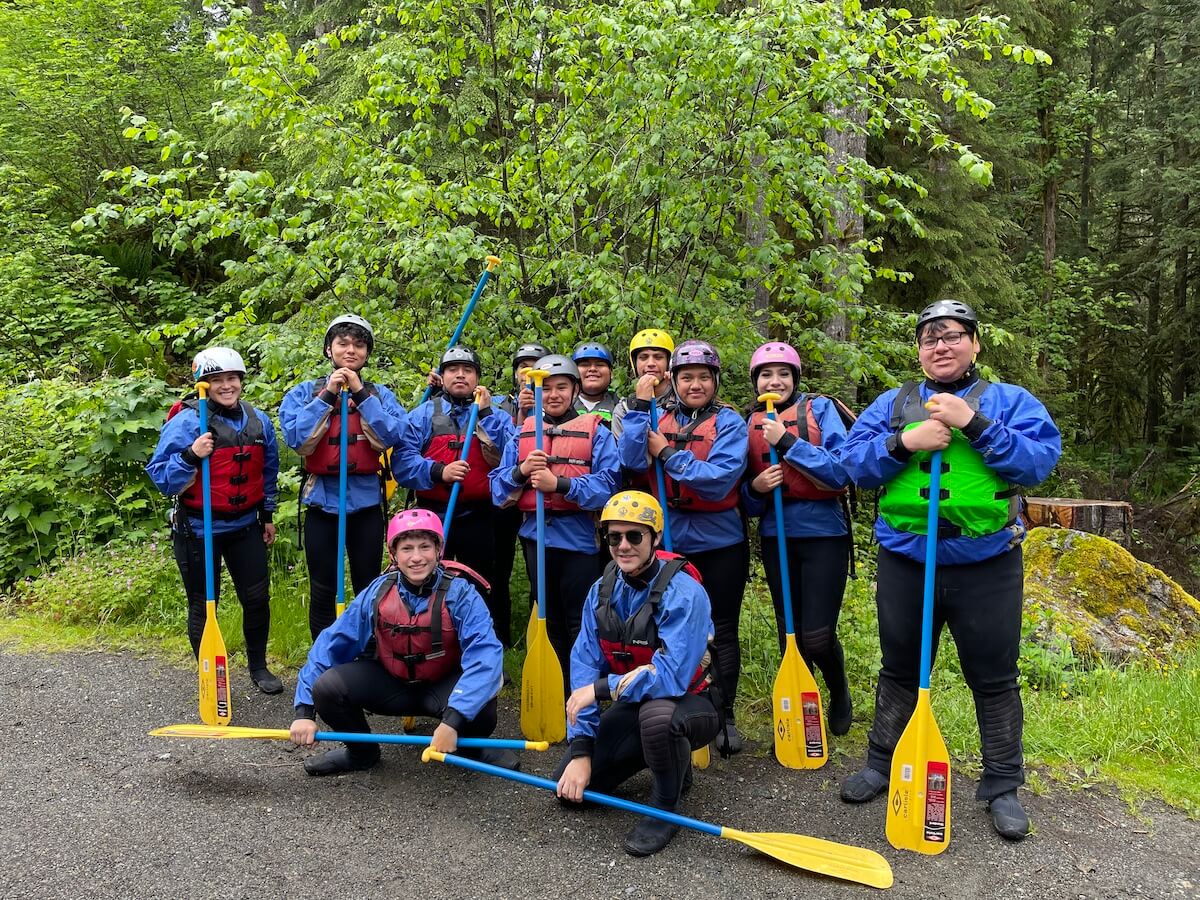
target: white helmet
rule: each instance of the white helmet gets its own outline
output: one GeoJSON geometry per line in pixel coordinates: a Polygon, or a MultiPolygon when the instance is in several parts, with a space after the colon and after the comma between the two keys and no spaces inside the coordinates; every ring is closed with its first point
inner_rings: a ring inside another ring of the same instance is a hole
{"type": "Polygon", "coordinates": [[[233,372],[244,377],[247,371],[243,360],[239,353],[229,348],[223,347],[210,347],[198,353],[194,359],[192,369],[194,381],[199,382],[217,374],[233,372]]]}
{"type": "Polygon", "coordinates": [[[366,340],[368,353],[373,352],[374,342],[374,334],[370,323],[364,318],[355,314],[344,314],[334,318],[327,328],[324,340],[324,347],[327,351],[332,342],[331,332],[339,325],[351,325],[356,326],[366,332],[366,340]]]}

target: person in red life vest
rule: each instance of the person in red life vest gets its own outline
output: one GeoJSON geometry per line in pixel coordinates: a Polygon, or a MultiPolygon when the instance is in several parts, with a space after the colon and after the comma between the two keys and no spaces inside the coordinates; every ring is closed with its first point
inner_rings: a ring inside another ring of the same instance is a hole
{"type": "Polygon", "coordinates": [[[172,528],[174,551],[188,600],[187,636],[197,657],[206,618],[206,594],[200,466],[203,458],[209,458],[215,583],[214,588],[219,599],[221,563],[227,566],[243,612],[243,630],[251,678],[261,691],[272,694],[283,691],[282,682],[267,669],[266,656],[270,622],[269,572],[266,548],[274,542],[276,534],[273,515],[276,505],[279,458],[274,427],[267,414],[240,400],[246,368],[241,356],[230,348],[212,347],[199,353],[193,362],[193,377],[209,384],[207,417],[209,432],[199,434],[198,398],[187,400],[165,424],[156,449],[145,469],[160,492],[178,497],[172,528]]]}
{"type": "MultiPolygon", "coordinates": [[[[453,576],[440,564],[443,532],[441,520],[430,510],[408,509],[393,517],[388,528],[388,551],[393,565],[353,599],[342,616],[318,636],[298,677],[294,703],[296,718],[289,728],[292,741],[301,746],[314,747],[318,714],[334,731],[370,733],[366,712],[394,716],[428,716],[441,720],[432,737],[432,746],[440,752],[455,752],[459,737],[489,737],[497,724],[497,696],[501,687],[503,649],[495,635],[484,601],[467,579],[453,576]],[[377,645],[373,658],[359,658],[373,637],[377,645]]],[[[328,775],[371,768],[380,760],[379,745],[353,743],[304,760],[309,775],[328,775]]],[[[461,754],[511,769],[518,769],[518,758],[511,750],[463,749],[461,754]]]]}
{"type": "Polygon", "coordinates": [[[539,359],[551,355],[551,350],[535,341],[521,345],[515,352],[512,363],[513,392],[505,396],[497,403],[497,407],[509,416],[518,428],[533,409],[534,405],[533,393],[527,381],[522,378],[522,371],[534,366],[539,359]]]}
{"type": "Polygon", "coordinates": [[[740,752],[742,739],[734,724],[734,700],[740,673],[739,618],[749,567],[749,551],[745,525],[739,505],[739,484],[746,466],[747,426],[740,414],[717,399],[722,364],[716,350],[706,342],[691,339],[680,344],[672,354],[670,373],[677,401],[660,414],[658,432],[650,431],[650,400],[656,389],[650,374],[639,379],[634,400],[625,418],[619,445],[621,464],[632,473],[645,473],[655,495],[658,491],[653,459],[663,464],[673,550],[686,556],[701,573],[705,589],[712,598],[716,653],[726,724],[717,740],[718,749],[728,753],[740,752]]]}
{"type": "MultiPolygon", "coordinates": [[[[632,339],[629,346],[629,361],[636,385],[644,380],[651,385],[651,393],[646,396],[656,396],[660,410],[675,402],[669,377],[670,359],[675,346],[672,337],[664,331],[654,328],[641,330],[632,339]]],[[[611,427],[615,436],[619,438],[624,428],[623,421],[637,395],[621,399],[616,405],[612,414],[611,427]]]]}
{"type": "MultiPolygon", "coordinates": [[[[515,430],[511,418],[494,408],[489,390],[479,384],[481,367],[478,355],[459,344],[443,353],[438,371],[443,391],[409,413],[392,459],[397,484],[415,491],[419,507],[433,510],[444,519],[453,483],[461,483],[444,556],[469,566],[491,584],[496,582],[494,512],[487,475],[498,463],[515,430]],[[478,391],[479,403],[478,422],[466,462],[460,459],[470,408],[478,391]]],[[[510,630],[511,606],[501,607],[493,595],[488,605],[499,637],[505,646],[511,646],[510,630]]]]}
{"type": "MultiPolygon", "coordinates": [[[[661,560],[654,554],[662,533],[662,509],[653,497],[640,491],[625,491],[610,499],[601,516],[601,533],[612,559],[601,578],[590,588],[584,606],[582,627],[571,653],[571,691],[567,705],[569,749],[557,772],[557,795],[564,800],[580,802],[586,788],[608,793],[645,768],[651,771],[651,806],[674,812],[691,783],[691,751],[708,745],[719,732],[719,716],[714,700],[707,645],[713,632],[708,593],[686,570],[683,559],[661,560]],[[601,714],[599,702],[611,703],[601,714]]],[[[648,856],[665,848],[679,827],[643,816],[626,837],[625,850],[635,856],[648,856]]]]}
{"type": "Polygon", "coordinates": [[[750,516],[762,517],[759,530],[761,559],[774,604],[781,653],[784,645],[783,595],[777,541],[781,524],[776,520],[773,491],[782,486],[784,521],[795,629],[803,659],[821,671],[830,694],[828,721],[832,734],[845,735],[851,726],[852,708],[842,649],[836,632],[846,581],[851,547],[844,503],[848,478],[837,457],[846,436],[845,426],[833,400],[796,391],[802,366],[797,351],[787,343],[767,342],[754,351],[750,367],[754,396],[775,392],[784,399],[776,404],[776,422],[766,419],[765,404],[756,404],[748,419],[749,443],[747,479],[742,486],[744,508],[750,516]],[[779,463],[771,466],[769,449],[774,446],[779,463]]]}
{"type": "Polygon", "coordinates": [[[607,427],[611,428],[612,414],[620,398],[610,390],[613,374],[613,356],[605,345],[594,342],[582,342],[576,346],[572,354],[572,359],[579,369],[581,381],[581,390],[575,402],[575,409],[581,413],[594,413],[600,416],[602,421],[607,427]]]}
{"type": "Polygon", "coordinates": [[[535,424],[532,417],[526,419],[518,436],[507,445],[500,465],[490,473],[493,502],[500,506],[515,504],[524,513],[520,533],[533,593],[536,597],[536,490],[543,493],[546,513],[545,541],[546,613],[548,635],[569,686],[568,661],[571,647],[579,631],[582,605],[588,589],[602,571],[605,563],[597,542],[594,515],[614,493],[618,472],[616,445],[611,434],[594,414],[580,415],[573,406],[580,382],[577,366],[566,356],[550,355],[539,360],[535,366],[550,373],[543,385],[544,450],[535,450],[535,424]]]}
{"type": "Polygon", "coordinates": [[[349,314],[336,317],[325,331],[324,354],[334,368],[328,377],[303,382],[286,393],[278,414],[286,443],[302,457],[304,477],[299,496],[306,509],[303,536],[310,587],[309,626],[313,639],[334,620],[337,580],[337,547],[341,418],[339,392],[346,388],[350,393],[346,511],[346,548],[351,586],[358,593],[381,572],[385,519],[381,452],[397,443],[406,413],[388,387],[363,380],[361,374],[374,348],[374,334],[368,322],[360,316],[349,314]]]}

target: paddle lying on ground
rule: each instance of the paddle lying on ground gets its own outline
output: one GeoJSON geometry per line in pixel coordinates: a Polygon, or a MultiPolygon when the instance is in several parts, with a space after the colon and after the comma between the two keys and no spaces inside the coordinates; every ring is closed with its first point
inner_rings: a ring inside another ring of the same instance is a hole
{"type": "MultiPolygon", "coordinates": [[[[671,534],[663,465],[661,461],[656,457],[654,461],[657,489],[663,514],[663,548],[670,552],[674,552],[671,534]]],[[[709,745],[705,746],[692,752],[692,762],[695,767],[706,770],[710,763],[710,754],[709,745]]],[[[656,396],[650,399],[650,430],[657,432],[659,424],[659,416],[656,396]]]]}
{"type": "MultiPolygon", "coordinates": [[[[487,256],[486,261],[486,266],[473,292],[447,345],[447,349],[454,347],[460,339],[466,324],[491,276],[503,261],[497,256],[487,256]]],[[[427,401],[432,394],[433,386],[429,384],[421,398],[420,403],[427,401]]]]}
{"type": "MultiPolygon", "coordinates": [[[[231,690],[226,646],[218,624],[216,612],[211,493],[210,459],[207,455],[201,462],[202,506],[206,604],[206,615],[198,655],[199,713],[201,720],[209,725],[228,725],[232,715],[231,690]]],[[[199,398],[197,405],[200,434],[208,433],[208,383],[201,381],[196,384],[199,398]]]]}
{"type": "MultiPolygon", "coordinates": [[[[474,400],[469,410],[468,420],[463,439],[463,444],[459,460],[463,462],[467,461],[471,445],[477,425],[479,412],[479,388],[475,392],[474,400]]],[[[454,511],[462,485],[462,481],[457,481],[452,484],[443,523],[443,547],[448,546],[454,511]]]]}
{"type": "MultiPolygon", "coordinates": [[[[764,854],[801,869],[878,888],[888,888],[894,883],[889,863],[875,851],[792,833],[747,832],[720,826],[590,790],[585,790],[582,797],[586,801],[648,816],[707,834],[737,841],[764,854]]],[[[556,783],[548,779],[438,752],[428,747],[422,754],[422,762],[434,760],[555,792],[556,783]]]]}
{"type": "MultiPolygon", "coordinates": [[[[774,743],[776,759],[785,767],[800,769],[820,768],[828,761],[828,747],[820,693],[814,678],[799,652],[795,634],[783,505],[782,486],[777,486],[773,492],[785,627],[785,649],[773,687],[774,743]]],[[[783,399],[778,393],[763,393],[757,400],[765,404],[767,419],[776,419],[774,405],[783,399]]],[[[769,444],[770,464],[780,464],[776,448],[769,444]]]]}
{"type": "Polygon", "coordinates": [[[349,394],[347,388],[344,384],[339,394],[340,400],[340,418],[341,424],[340,437],[339,470],[338,522],[337,537],[337,587],[335,607],[336,616],[340,616],[345,611],[345,561],[348,475],[348,402],[349,394]]]}
{"type": "MultiPolygon", "coordinates": [[[[549,639],[546,624],[545,547],[545,515],[544,494],[535,488],[536,508],[536,560],[537,616],[523,669],[520,723],[523,734],[531,740],[561,741],[566,735],[565,700],[562,666],[549,639]]],[[[542,451],[544,436],[542,383],[548,372],[535,368],[528,373],[534,384],[535,413],[535,448],[542,451]]]]}
{"type": "MultiPolygon", "coordinates": [[[[262,739],[285,740],[290,739],[288,729],[270,729],[232,726],[220,727],[192,724],[177,724],[154,729],[148,733],[152,736],[183,738],[216,739],[262,739]]],[[[346,743],[375,743],[420,746],[430,746],[431,736],[370,733],[351,733],[318,731],[315,735],[316,741],[340,741],[346,743]]],[[[457,742],[459,747],[543,751],[549,749],[549,743],[544,741],[526,741],[510,739],[478,738],[461,737],[457,742]]]]}
{"type": "Polygon", "coordinates": [[[886,824],[887,839],[894,847],[932,855],[944,852],[950,841],[951,775],[947,749],[933,714],[930,697],[933,610],[942,451],[934,451],[930,459],[930,479],[926,542],[919,692],[915,709],[893,753],[889,785],[889,799],[886,824]]]}

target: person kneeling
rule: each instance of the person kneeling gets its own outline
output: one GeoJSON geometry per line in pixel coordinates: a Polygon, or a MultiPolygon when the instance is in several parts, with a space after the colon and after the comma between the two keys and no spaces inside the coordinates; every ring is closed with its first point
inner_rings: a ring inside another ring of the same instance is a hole
{"type": "MultiPolygon", "coordinates": [[[[497,723],[497,696],[501,687],[503,651],[482,598],[466,579],[453,576],[440,565],[444,527],[434,512],[412,508],[393,517],[388,529],[388,550],[393,566],[372,582],[316,640],[298,677],[295,699],[296,718],[289,729],[292,742],[308,748],[315,744],[317,713],[334,731],[370,733],[365,712],[396,716],[433,716],[441,720],[431,739],[433,748],[443,753],[455,752],[459,736],[488,737],[497,723]],[[376,659],[358,659],[373,635],[377,643],[376,659]]],[[[304,760],[309,775],[326,775],[371,768],[380,760],[378,743],[353,744],[304,760]]],[[[516,755],[510,751],[464,750],[461,754],[511,769],[519,768],[516,755]]]]}
{"type": "MultiPolygon", "coordinates": [[[[709,598],[702,586],[685,572],[683,559],[660,559],[655,552],[663,527],[663,512],[654,496],[631,490],[611,498],[601,515],[602,534],[613,560],[589,592],[584,608],[582,627],[571,654],[572,691],[566,706],[569,748],[557,774],[557,795],[564,800],[581,802],[585,788],[607,792],[646,767],[652,778],[650,805],[676,812],[682,793],[691,785],[691,751],[709,745],[719,730],[718,708],[710,694],[711,676],[708,646],[713,630],[709,598]],[[602,715],[597,701],[613,701],[602,715]]],[[[627,836],[624,849],[633,856],[648,856],[665,848],[679,827],[643,816],[627,836]]]]}

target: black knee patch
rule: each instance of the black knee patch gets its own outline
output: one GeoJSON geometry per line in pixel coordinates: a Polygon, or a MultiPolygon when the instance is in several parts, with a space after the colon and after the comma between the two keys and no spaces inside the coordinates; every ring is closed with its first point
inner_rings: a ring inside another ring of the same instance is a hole
{"type": "Polygon", "coordinates": [[[982,755],[985,762],[992,761],[1000,765],[1021,765],[1023,757],[1022,739],[1023,729],[1023,709],[1018,690],[1011,690],[995,695],[982,695],[975,692],[977,718],[980,730],[982,755]]]}
{"type": "Polygon", "coordinates": [[[875,716],[871,731],[871,739],[883,747],[894,747],[898,742],[916,706],[917,691],[903,687],[890,679],[881,677],[877,689],[875,716]]]}

